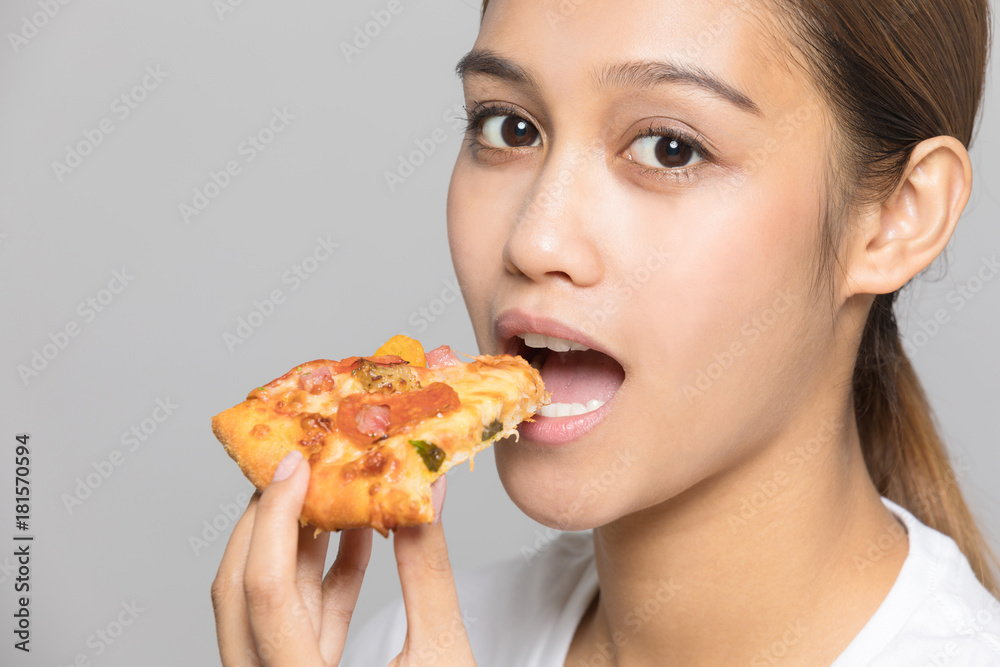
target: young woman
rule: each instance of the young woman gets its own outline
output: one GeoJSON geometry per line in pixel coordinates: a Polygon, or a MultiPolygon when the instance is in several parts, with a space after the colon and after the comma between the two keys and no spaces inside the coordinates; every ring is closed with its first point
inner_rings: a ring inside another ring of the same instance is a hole
{"type": "MultiPolygon", "coordinates": [[[[448,229],[454,263],[481,351],[519,353],[540,363],[558,413],[521,426],[520,439],[494,446],[499,475],[512,500],[534,520],[568,532],[529,558],[452,578],[441,524],[397,531],[394,538],[404,600],[375,617],[352,643],[346,664],[551,665],[1000,665],[1000,609],[991,553],[966,507],[916,377],[902,350],[892,306],[897,293],[945,249],[970,195],[972,175],[968,150],[983,89],[989,42],[987,0],[571,0],[491,0],[472,51],[459,62],[470,120],[448,194],[448,229]]],[[[291,454],[234,529],[212,591],[223,664],[337,665],[370,549],[370,530],[344,533],[336,562],[323,578],[327,539],[313,540],[295,524],[308,481],[308,465],[291,454]]]]}

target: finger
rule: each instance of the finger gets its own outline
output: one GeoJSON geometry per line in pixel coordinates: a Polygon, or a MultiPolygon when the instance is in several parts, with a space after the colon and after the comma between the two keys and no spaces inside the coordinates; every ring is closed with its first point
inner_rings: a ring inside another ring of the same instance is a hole
{"type": "Polygon", "coordinates": [[[243,580],[246,560],[249,549],[255,514],[260,493],[254,492],[244,513],[237,522],[226,546],[216,577],[212,584],[211,595],[221,661],[224,666],[247,664],[247,656],[256,656],[256,649],[246,609],[243,580]]]}
{"type": "Polygon", "coordinates": [[[326,531],[320,531],[317,536],[317,529],[311,525],[306,525],[299,529],[297,548],[298,557],[296,572],[296,579],[300,594],[304,601],[309,614],[315,636],[320,637],[323,596],[322,589],[323,573],[327,554],[330,534],[326,531]]]}
{"type": "Polygon", "coordinates": [[[345,645],[349,624],[356,606],[366,569],[369,562],[372,546],[372,529],[362,529],[346,530],[341,532],[337,557],[323,581],[323,624],[320,637],[320,651],[327,664],[338,664],[345,645]]]}
{"type": "Polygon", "coordinates": [[[394,546],[407,621],[407,651],[420,656],[428,649],[448,652],[444,664],[464,664],[471,661],[471,652],[463,623],[452,571],[447,551],[443,526],[440,519],[446,490],[445,476],[440,476],[431,487],[435,508],[435,521],[431,524],[397,529],[394,538],[394,546]]]}
{"type": "Polygon", "coordinates": [[[279,465],[270,484],[262,493],[257,507],[244,578],[244,586],[250,623],[260,656],[267,667],[320,664],[318,646],[307,610],[296,583],[299,520],[309,480],[309,467],[298,450],[293,450],[279,465]]]}

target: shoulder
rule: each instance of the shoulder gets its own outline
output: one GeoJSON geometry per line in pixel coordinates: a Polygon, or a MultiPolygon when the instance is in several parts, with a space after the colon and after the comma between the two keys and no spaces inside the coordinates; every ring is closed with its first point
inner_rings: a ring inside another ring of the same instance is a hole
{"type": "MultiPolygon", "coordinates": [[[[577,533],[558,533],[548,541],[542,540],[521,550],[521,555],[478,568],[456,571],[455,578],[463,620],[479,665],[543,664],[536,657],[545,653],[549,644],[568,643],[580,617],[597,589],[597,578],[593,560],[592,532],[585,531],[577,533]]],[[[387,664],[401,649],[406,633],[406,618],[401,598],[397,598],[368,621],[350,641],[341,664],[350,667],[357,665],[387,664]]]]}
{"type": "Polygon", "coordinates": [[[903,507],[883,498],[883,502],[900,520],[906,528],[909,539],[909,552],[895,584],[874,616],[835,665],[869,664],[874,666],[907,665],[947,665],[951,667],[968,667],[1000,664],[1000,602],[983,587],[973,572],[965,556],[951,538],[925,525],[903,507]]]}

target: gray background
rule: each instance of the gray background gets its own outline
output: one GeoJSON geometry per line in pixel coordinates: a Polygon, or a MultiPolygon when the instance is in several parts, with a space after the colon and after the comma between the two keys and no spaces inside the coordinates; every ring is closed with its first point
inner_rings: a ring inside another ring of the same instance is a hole
{"type": "MultiPolygon", "coordinates": [[[[347,3],[244,0],[220,17],[211,0],[160,2],[69,2],[16,52],[7,35],[40,10],[37,1],[7,0],[0,9],[0,207],[1,350],[0,545],[0,664],[66,665],[82,654],[98,665],[174,665],[182,654],[191,665],[218,663],[209,589],[231,527],[224,508],[243,504],[251,488],[211,434],[209,417],[243,399],[247,390],[303,361],[359,353],[403,330],[433,347],[443,343],[474,352],[474,337],[461,299],[453,299],[445,225],[445,194],[462,133],[453,112],[463,101],[452,67],[475,41],[479,6],[472,0],[402,1],[403,10],[348,63],[339,46],[388,4],[379,0],[347,3]],[[32,435],[32,654],[27,658],[12,648],[13,444],[19,431],[32,435]],[[186,222],[177,208],[234,159],[242,169],[202,213],[186,222]],[[285,298],[245,342],[230,350],[223,337],[276,288],[285,298]],[[60,182],[52,165],[107,117],[115,128],[60,182]],[[445,140],[392,192],[383,175],[436,131],[445,140]],[[80,329],[39,374],[24,382],[16,369],[72,323],[80,329]],[[252,162],[238,149],[242,141],[266,126],[276,107],[295,116],[252,162]],[[297,289],[282,277],[314,252],[319,236],[340,245],[297,289]],[[100,656],[91,637],[134,601],[143,611],[100,656]],[[70,512],[63,499],[116,451],[120,464],[70,512]],[[166,74],[125,119],[114,100],[141,82],[148,66],[166,74]],[[134,277],[120,293],[105,292],[115,269],[134,277]],[[150,432],[136,447],[122,441],[123,433],[144,423],[150,432]],[[159,400],[178,406],[161,424],[149,420],[159,400]],[[112,296],[99,314],[77,309],[86,299],[112,296]],[[207,537],[197,554],[190,539],[207,537]],[[206,524],[223,526],[214,540],[206,524]]],[[[988,280],[962,308],[948,295],[975,276],[984,256],[1000,253],[997,85],[994,69],[981,131],[973,151],[975,192],[947,257],[901,301],[907,339],[946,435],[966,494],[994,544],[1000,532],[998,426],[1000,279],[988,280]],[[943,308],[947,322],[935,329],[925,323],[943,308]]],[[[504,494],[489,452],[451,474],[445,518],[453,564],[460,569],[518,554],[547,533],[517,510],[504,494]]],[[[359,624],[399,592],[390,543],[378,537],[356,617],[359,624]]]]}

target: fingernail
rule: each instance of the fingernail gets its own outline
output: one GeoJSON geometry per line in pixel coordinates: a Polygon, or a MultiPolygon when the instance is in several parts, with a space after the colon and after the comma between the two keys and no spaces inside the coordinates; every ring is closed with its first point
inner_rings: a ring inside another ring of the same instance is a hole
{"type": "Polygon", "coordinates": [[[445,495],[446,487],[445,477],[442,475],[431,485],[432,497],[432,504],[435,514],[432,524],[436,524],[441,522],[441,515],[445,495]]]}
{"type": "Polygon", "coordinates": [[[297,467],[299,463],[303,458],[302,453],[298,450],[292,450],[281,460],[274,473],[272,480],[274,482],[281,481],[291,476],[297,467]]]}

